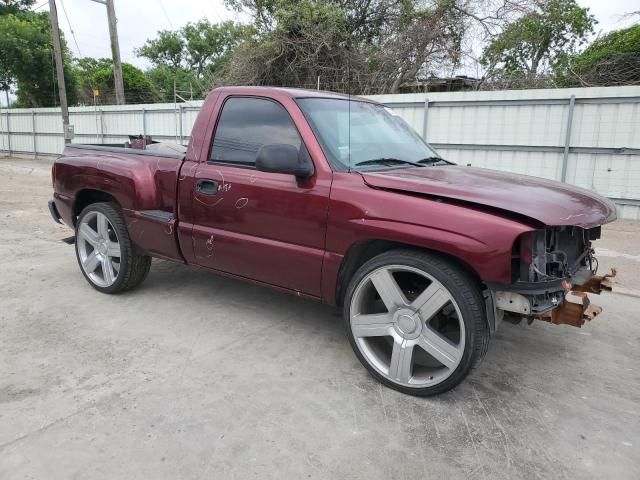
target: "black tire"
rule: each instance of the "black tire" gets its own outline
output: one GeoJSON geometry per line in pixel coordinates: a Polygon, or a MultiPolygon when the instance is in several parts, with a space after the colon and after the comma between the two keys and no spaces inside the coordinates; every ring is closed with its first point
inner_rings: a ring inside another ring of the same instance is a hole
{"type": "Polygon", "coordinates": [[[479,282],[469,274],[449,260],[441,256],[419,250],[399,249],[383,253],[371,259],[361,266],[350,281],[345,297],[343,313],[348,339],[357,357],[372,376],[383,384],[398,391],[415,396],[428,396],[440,394],[451,389],[457,385],[468,375],[471,370],[479,365],[487,350],[490,337],[490,333],[486,319],[484,303],[479,282]],[[419,269],[434,277],[448,290],[460,309],[465,329],[465,341],[464,350],[459,364],[448,377],[438,384],[425,387],[414,387],[402,385],[384,376],[369,363],[358,347],[351,326],[350,314],[353,296],[359,284],[374,270],[391,265],[402,265],[419,269]]]}
{"type": "Polygon", "coordinates": [[[113,294],[119,293],[136,287],[144,281],[150,270],[152,257],[141,254],[131,240],[126,225],[123,215],[118,205],[114,203],[101,202],[91,204],[84,208],[80,214],[76,223],[76,242],[75,247],[77,260],[81,271],[88,282],[91,286],[102,293],[113,294]],[[84,217],[94,212],[98,212],[106,216],[116,234],[120,247],[120,267],[114,283],[105,287],[98,285],[90,278],[82,267],[79,253],[78,230],[84,217]]]}

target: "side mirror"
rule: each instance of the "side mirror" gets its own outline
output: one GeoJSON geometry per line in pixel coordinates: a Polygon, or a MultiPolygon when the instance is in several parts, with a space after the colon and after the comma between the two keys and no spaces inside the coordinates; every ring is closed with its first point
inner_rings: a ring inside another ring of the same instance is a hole
{"type": "Polygon", "coordinates": [[[301,147],[300,151],[293,146],[288,144],[271,144],[267,145],[263,145],[258,152],[256,159],[256,166],[257,170],[267,172],[291,174],[301,178],[306,178],[312,176],[314,172],[313,164],[305,147],[301,147]]]}

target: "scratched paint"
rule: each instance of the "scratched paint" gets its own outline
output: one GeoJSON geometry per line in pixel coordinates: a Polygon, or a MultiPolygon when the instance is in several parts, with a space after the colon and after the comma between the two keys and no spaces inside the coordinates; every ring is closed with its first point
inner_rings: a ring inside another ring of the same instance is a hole
{"type": "Polygon", "coordinates": [[[235,206],[237,209],[241,209],[247,205],[249,201],[249,199],[245,197],[241,198],[240,198],[236,201],[235,206]]]}
{"type": "Polygon", "coordinates": [[[207,239],[206,244],[206,248],[209,252],[206,257],[209,258],[213,256],[214,244],[214,236],[212,235],[207,239]]]}
{"type": "Polygon", "coordinates": [[[214,207],[221,203],[224,199],[224,197],[219,197],[221,198],[216,199],[216,201],[212,203],[209,203],[205,201],[198,196],[194,196],[194,197],[196,201],[208,207],[214,207]]]}

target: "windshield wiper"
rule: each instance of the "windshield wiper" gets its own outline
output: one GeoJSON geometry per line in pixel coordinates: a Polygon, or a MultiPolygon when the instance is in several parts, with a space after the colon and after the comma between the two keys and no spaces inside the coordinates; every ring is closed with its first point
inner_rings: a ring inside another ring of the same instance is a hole
{"type": "Polygon", "coordinates": [[[420,167],[424,167],[425,165],[415,162],[394,158],[387,158],[383,157],[383,158],[372,159],[359,162],[354,165],[357,166],[369,165],[388,164],[408,164],[414,166],[420,167]]]}
{"type": "Polygon", "coordinates": [[[438,156],[431,156],[418,160],[417,163],[423,165],[423,166],[428,165],[434,165],[440,162],[442,162],[445,164],[449,164],[451,163],[438,156]]]}

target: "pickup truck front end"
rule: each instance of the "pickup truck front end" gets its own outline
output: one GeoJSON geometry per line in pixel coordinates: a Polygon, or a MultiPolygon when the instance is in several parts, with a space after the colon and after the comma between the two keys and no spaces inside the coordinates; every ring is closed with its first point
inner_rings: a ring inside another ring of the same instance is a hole
{"type": "Polygon", "coordinates": [[[556,324],[566,324],[579,327],[602,312],[601,308],[590,302],[587,293],[599,294],[603,291],[611,291],[615,270],[603,276],[597,276],[598,264],[593,247],[592,242],[600,238],[602,227],[585,228],[573,226],[562,226],[534,230],[520,235],[514,245],[512,260],[512,282],[508,285],[490,284],[495,305],[495,314],[498,320],[505,318],[516,322],[524,318],[530,322],[536,319],[556,324]]]}

